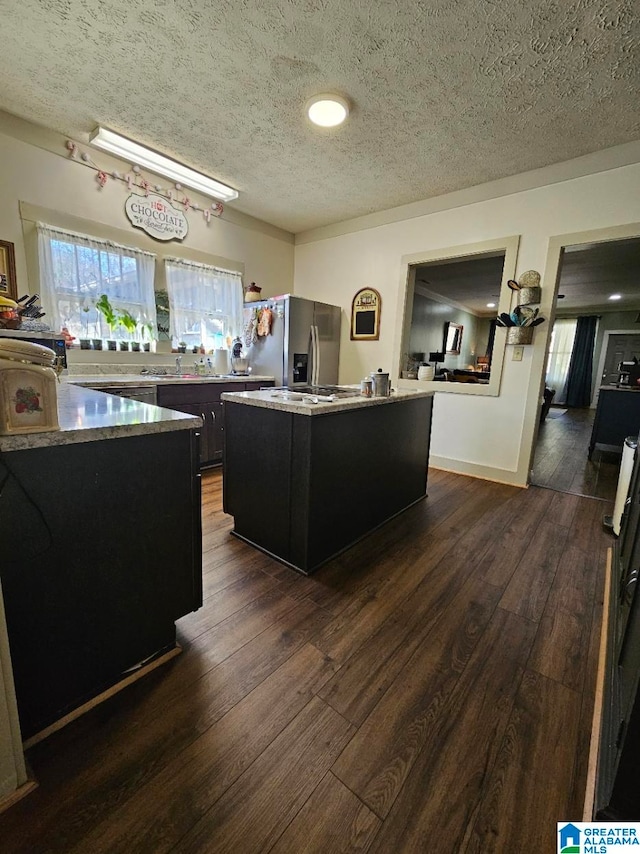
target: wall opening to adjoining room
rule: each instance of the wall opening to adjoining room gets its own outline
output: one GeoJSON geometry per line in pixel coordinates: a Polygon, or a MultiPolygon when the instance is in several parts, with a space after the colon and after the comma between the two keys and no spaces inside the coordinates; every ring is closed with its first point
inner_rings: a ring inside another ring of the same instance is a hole
{"type": "Polygon", "coordinates": [[[402,277],[396,323],[396,367],[399,387],[412,388],[417,382],[435,391],[498,396],[505,349],[505,330],[495,325],[497,314],[511,310],[512,292],[506,283],[515,276],[519,237],[515,236],[404,256],[401,263],[402,277]],[[423,362],[434,366],[434,379],[418,380],[416,366],[423,362]]]}

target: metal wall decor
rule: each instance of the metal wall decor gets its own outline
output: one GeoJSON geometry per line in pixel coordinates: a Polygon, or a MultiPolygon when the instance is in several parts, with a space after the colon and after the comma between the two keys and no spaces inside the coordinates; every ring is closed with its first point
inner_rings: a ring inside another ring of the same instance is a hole
{"type": "Polygon", "coordinates": [[[363,288],[356,293],[353,299],[351,317],[351,331],[350,336],[351,340],[379,340],[381,306],[381,298],[379,292],[372,288],[363,288]]]}
{"type": "Polygon", "coordinates": [[[540,303],[541,299],[540,274],[534,270],[529,270],[522,274],[517,281],[511,279],[507,283],[510,289],[516,293],[517,304],[511,314],[504,312],[499,315],[496,322],[498,326],[507,327],[506,344],[519,345],[531,344],[533,340],[533,328],[543,323],[545,319],[539,315],[539,308],[533,309],[531,305],[540,303]]]}

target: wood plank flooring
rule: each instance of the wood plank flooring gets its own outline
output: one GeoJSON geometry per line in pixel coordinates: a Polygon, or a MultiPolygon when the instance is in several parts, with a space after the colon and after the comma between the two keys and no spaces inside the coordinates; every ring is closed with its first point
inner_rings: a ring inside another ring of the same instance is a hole
{"type": "Polygon", "coordinates": [[[5,854],[216,852],[223,854],[376,852],[380,854],[555,851],[555,821],[581,819],[592,711],[606,550],[612,542],[601,526],[601,514],[612,512],[608,503],[533,487],[526,491],[431,469],[429,497],[307,579],[228,535],[233,521],[221,511],[221,472],[208,472],[203,479],[204,607],[178,622],[183,654],[27,752],[40,787],[0,818],[0,850],[5,854]]]}
{"type": "Polygon", "coordinates": [[[565,409],[551,407],[549,414],[539,429],[531,479],[533,484],[564,492],[594,497],[609,501],[614,501],[621,458],[620,455],[596,449],[589,461],[588,448],[595,414],[595,410],[587,408],[573,408],[565,409]]]}

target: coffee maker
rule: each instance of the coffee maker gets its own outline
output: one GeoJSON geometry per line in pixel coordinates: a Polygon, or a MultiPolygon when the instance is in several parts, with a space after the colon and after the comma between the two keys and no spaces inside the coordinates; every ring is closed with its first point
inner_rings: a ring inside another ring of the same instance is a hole
{"type": "Polygon", "coordinates": [[[631,375],[635,368],[639,368],[637,358],[631,361],[621,361],[617,366],[618,376],[617,385],[620,386],[629,387],[630,385],[637,386],[636,381],[638,377],[634,375],[632,382],[631,380],[631,375]]]}

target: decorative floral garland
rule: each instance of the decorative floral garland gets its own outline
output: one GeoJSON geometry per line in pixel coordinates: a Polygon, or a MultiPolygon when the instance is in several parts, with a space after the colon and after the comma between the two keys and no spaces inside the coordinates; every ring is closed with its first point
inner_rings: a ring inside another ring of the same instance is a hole
{"type": "MultiPolygon", "coordinates": [[[[92,160],[90,155],[85,151],[80,152],[77,143],[71,140],[67,140],[66,145],[70,158],[90,168],[96,172],[95,178],[101,191],[110,178],[125,183],[129,191],[136,187],[142,190],[146,197],[151,191],[167,199],[170,203],[174,202],[175,191],[182,192],[182,184],[176,183],[173,188],[166,189],[157,184],[152,185],[149,181],[142,177],[140,167],[134,163],[131,168],[131,172],[123,174],[116,170],[109,173],[97,166],[92,160]]],[[[213,202],[210,207],[203,208],[183,194],[183,198],[175,198],[176,202],[184,206],[185,212],[191,209],[197,211],[202,209],[203,216],[208,225],[212,215],[219,218],[225,210],[221,202],[213,202]]]]}

